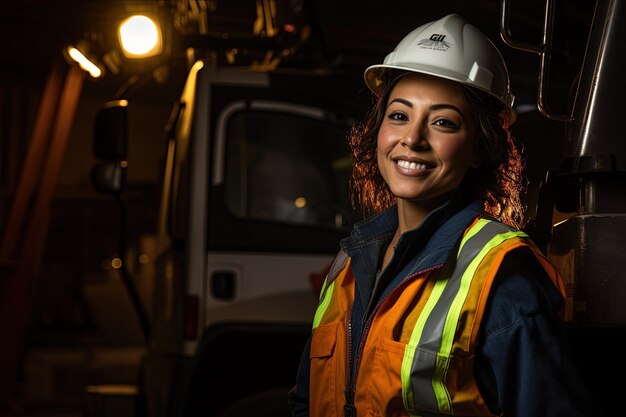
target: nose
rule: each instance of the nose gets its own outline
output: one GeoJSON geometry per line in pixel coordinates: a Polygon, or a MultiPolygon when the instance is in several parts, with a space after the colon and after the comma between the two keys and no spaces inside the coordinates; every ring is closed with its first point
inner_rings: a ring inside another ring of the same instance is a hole
{"type": "Polygon", "coordinates": [[[417,125],[412,126],[406,131],[401,140],[402,147],[403,146],[413,150],[422,150],[428,148],[428,144],[426,132],[425,128],[419,124],[415,124],[417,125]]]}

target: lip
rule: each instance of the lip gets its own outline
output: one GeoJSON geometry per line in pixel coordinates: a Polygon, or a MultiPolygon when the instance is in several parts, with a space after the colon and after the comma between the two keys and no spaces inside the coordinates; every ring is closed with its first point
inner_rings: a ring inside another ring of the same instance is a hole
{"type": "Polygon", "coordinates": [[[398,161],[406,161],[412,163],[423,164],[430,168],[434,168],[435,164],[429,161],[422,158],[411,156],[393,156],[390,158],[394,161],[392,162],[398,163],[398,161]]]}
{"type": "Polygon", "coordinates": [[[391,159],[397,172],[403,175],[416,177],[428,175],[433,169],[435,165],[425,160],[419,158],[409,157],[395,157],[391,159]]]}

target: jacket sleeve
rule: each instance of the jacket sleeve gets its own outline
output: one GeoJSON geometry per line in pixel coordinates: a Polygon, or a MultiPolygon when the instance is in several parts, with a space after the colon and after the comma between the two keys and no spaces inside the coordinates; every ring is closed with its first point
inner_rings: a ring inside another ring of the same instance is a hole
{"type": "Polygon", "coordinates": [[[309,388],[310,380],[309,376],[310,372],[309,366],[310,348],[310,337],[303,351],[299,367],[296,378],[296,385],[289,391],[288,398],[288,403],[293,417],[309,417],[309,388]]]}
{"type": "Polygon", "coordinates": [[[557,312],[563,302],[561,295],[529,249],[518,249],[507,255],[499,270],[490,295],[478,344],[474,371],[481,394],[494,414],[510,417],[547,417],[564,416],[575,417],[592,416],[596,417],[604,415],[590,393],[580,373],[563,326],[558,317],[557,312]]]}

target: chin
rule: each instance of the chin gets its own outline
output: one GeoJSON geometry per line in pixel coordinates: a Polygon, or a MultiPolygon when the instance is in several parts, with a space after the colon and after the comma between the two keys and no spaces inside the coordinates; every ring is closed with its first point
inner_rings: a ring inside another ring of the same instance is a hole
{"type": "Polygon", "coordinates": [[[446,193],[439,194],[431,195],[433,194],[417,193],[402,193],[394,194],[398,200],[402,200],[412,204],[423,205],[429,207],[437,207],[447,201],[453,193],[451,191],[446,193]]]}

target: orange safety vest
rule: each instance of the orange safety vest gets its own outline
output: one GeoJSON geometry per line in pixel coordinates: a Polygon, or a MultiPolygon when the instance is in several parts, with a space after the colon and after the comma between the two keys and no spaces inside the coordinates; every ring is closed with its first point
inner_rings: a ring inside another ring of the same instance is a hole
{"type": "MultiPolygon", "coordinates": [[[[492,284],[504,256],[515,248],[530,247],[557,287],[564,293],[561,277],[525,234],[496,221],[479,218],[467,228],[456,253],[443,267],[408,277],[390,293],[375,312],[368,331],[364,331],[354,388],[354,403],[358,417],[373,416],[434,416],[439,415],[492,416],[478,389],[473,373],[474,356],[481,322],[492,284]]],[[[349,348],[349,316],[354,297],[355,281],[347,254],[340,253],[323,286],[313,324],[310,354],[310,417],[344,416],[344,410],[349,348]]]]}

